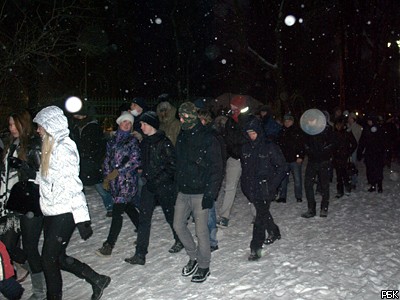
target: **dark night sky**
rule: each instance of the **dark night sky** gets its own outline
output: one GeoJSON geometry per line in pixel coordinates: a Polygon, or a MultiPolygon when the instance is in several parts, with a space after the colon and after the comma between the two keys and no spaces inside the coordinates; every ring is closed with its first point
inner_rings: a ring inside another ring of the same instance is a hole
{"type": "MultiPolygon", "coordinates": [[[[381,106],[382,101],[394,103],[398,100],[399,54],[397,49],[387,49],[387,41],[400,40],[399,19],[400,13],[398,0],[334,1],[286,1],[282,15],[278,18],[280,1],[275,0],[255,1],[240,0],[166,1],[99,0],[95,1],[75,1],[79,5],[88,4],[92,9],[83,13],[85,17],[84,22],[65,21],[62,26],[69,27],[73,37],[96,46],[87,58],[87,92],[89,97],[99,96],[131,98],[137,96],[155,98],[162,93],[168,93],[181,101],[198,96],[208,96],[215,97],[225,92],[249,94],[263,102],[275,102],[279,85],[279,75],[249,51],[248,46],[269,63],[280,65],[290,105],[295,101],[300,110],[314,105],[328,110],[339,104],[340,86],[340,73],[345,79],[346,95],[346,106],[353,108],[364,106],[381,106]],[[288,26],[281,22],[288,15],[298,18],[293,26],[288,26]],[[343,68],[339,67],[342,50],[344,54],[343,68]],[[275,30],[281,25],[278,36],[275,30]]],[[[38,61],[34,68],[21,67],[15,75],[22,82],[35,82],[40,97],[54,97],[70,94],[84,94],[85,56],[79,44],[74,55],[66,58],[67,66],[42,57],[29,57],[38,61]],[[55,64],[59,73],[53,73],[55,64]]],[[[16,14],[10,23],[1,18],[0,32],[7,28],[9,35],[20,18],[20,10],[33,14],[40,1],[30,1],[28,6],[23,0],[9,3],[9,15],[16,14]]],[[[7,42],[0,36],[2,43],[7,42]]]]}

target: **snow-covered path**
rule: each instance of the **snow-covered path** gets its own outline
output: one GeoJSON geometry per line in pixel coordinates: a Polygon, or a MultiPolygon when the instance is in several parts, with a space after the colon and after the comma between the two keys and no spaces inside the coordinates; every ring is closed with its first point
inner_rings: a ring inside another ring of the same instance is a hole
{"type": "MultiPolygon", "coordinates": [[[[264,256],[257,262],[247,261],[252,229],[250,207],[242,194],[238,192],[229,227],[218,231],[219,249],[212,254],[211,275],[203,284],[190,283],[190,278],[181,277],[181,270],[188,260],[186,253],[171,254],[167,251],[173,244],[172,235],[159,206],[154,213],[150,245],[145,266],[131,265],[123,261],[134,253],[134,243],[136,235],[129,219],[125,217],[122,231],[111,258],[102,258],[93,254],[107,237],[111,218],[106,218],[101,199],[93,188],[87,188],[87,198],[91,212],[94,234],[88,241],[82,241],[76,231],[68,248],[68,254],[86,262],[97,271],[112,276],[112,282],[105,291],[102,299],[124,300],[137,299],[275,299],[289,300],[298,299],[380,299],[382,289],[400,290],[400,284],[400,198],[400,182],[389,180],[389,171],[386,167],[382,194],[366,192],[365,169],[360,167],[360,185],[355,192],[340,199],[334,198],[336,182],[331,184],[331,198],[328,218],[317,217],[306,220],[299,215],[307,209],[306,199],[301,203],[294,202],[293,183],[289,184],[288,203],[272,203],[271,211],[282,235],[282,239],[264,248],[264,256]]],[[[90,284],[67,273],[63,273],[64,283],[64,299],[90,299],[91,289],[90,284]]],[[[26,290],[23,299],[27,299],[30,294],[30,277],[22,284],[26,290]]],[[[393,169],[400,173],[400,167],[394,164],[393,169]]]]}

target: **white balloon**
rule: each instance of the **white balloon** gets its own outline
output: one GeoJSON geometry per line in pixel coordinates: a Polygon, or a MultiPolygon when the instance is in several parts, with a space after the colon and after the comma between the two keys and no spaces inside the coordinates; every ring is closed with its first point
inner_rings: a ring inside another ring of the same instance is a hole
{"type": "Polygon", "coordinates": [[[326,123],[326,118],[323,112],[317,109],[309,109],[303,113],[300,119],[300,126],[304,132],[310,135],[316,135],[320,133],[325,129],[327,122],[326,123]]]}
{"type": "Polygon", "coordinates": [[[80,98],[73,96],[71,97],[69,97],[65,102],[65,107],[67,111],[71,113],[75,113],[79,111],[82,107],[82,102],[80,98]]]}
{"type": "Polygon", "coordinates": [[[296,19],[293,15],[289,15],[287,16],[286,16],[284,21],[287,26],[291,26],[295,24],[296,20],[296,19]]]}

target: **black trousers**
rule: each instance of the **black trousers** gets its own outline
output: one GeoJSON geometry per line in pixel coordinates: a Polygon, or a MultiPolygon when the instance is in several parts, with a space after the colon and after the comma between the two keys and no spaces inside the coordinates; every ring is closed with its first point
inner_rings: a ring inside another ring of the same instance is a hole
{"type": "Polygon", "coordinates": [[[347,170],[347,166],[345,162],[344,164],[339,164],[336,166],[335,167],[336,171],[337,187],[337,192],[343,194],[344,192],[344,190],[345,186],[347,190],[351,189],[351,182],[349,174],[347,170]]]}
{"type": "Polygon", "coordinates": [[[329,204],[329,185],[330,179],[331,165],[330,161],[316,162],[308,161],[307,166],[305,172],[305,177],[304,182],[305,192],[308,203],[308,208],[314,211],[316,210],[316,205],[314,188],[315,178],[318,178],[321,190],[322,198],[321,205],[321,209],[328,208],[329,204]]]}
{"type": "Polygon", "coordinates": [[[72,257],[66,256],[66,249],[76,226],[71,212],[56,216],[45,216],[43,224],[44,240],[42,252],[42,265],[46,281],[47,291],[48,298],[52,296],[59,297],[62,293],[62,279],[61,270],[69,272],[91,283],[98,274],[95,272],[87,265],[72,257]]]}
{"type": "Polygon", "coordinates": [[[20,220],[21,231],[22,239],[22,243],[23,249],[26,254],[30,269],[32,273],[37,273],[42,272],[41,258],[38,247],[40,238],[42,232],[43,226],[43,216],[31,216],[23,215],[20,220]]]}
{"type": "Polygon", "coordinates": [[[383,153],[381,157],[379,157],[379,156],[371,158],[372,157],[365,158],[366,172],[368,183],[372,185],[381,184],[383,180],[383,174],[384,164],[383,153]]]}
{"type": "Polygon", "coordinates": [[[149,239],[150,235],[152,217],[157,200],[161,206],[166,220],[172,230],[174,239],[178,241],[179,239],[173,227],[174,209],[175,202],[177,196],[173,189],[161,189],[159,193],[153,193],[148,190],[146,184],[142,188],[140,203],[139,208],[139,221],[137,241],[136,254],[145,256],[148,252],[149,239]]]}
{"type": "Polygon", "coordinates": [[[256,250],[261,248],[265,240],[266,236],[266,230],[271,236],[279,231],[278,227],[275,223],[269,209],[270,207],[271,199],[265,200],[258,199],[253,202],[256,210],[256,214],[255,221],[253,227],[253,232],[252,239],[250,244],[250,248],[256,250]]]}
{"type": "Polygon", "coordinates": [[[119,235],[122,228],[123,220],[123,214],[125,211],[136,228],[138,228],[139,220],[139,213],[132,201],[127,203],[113,203],[112,218],[111,225],[108,237],[107,236],[107,241],[110,245],[114,246],[117,240],[119,235]]]}

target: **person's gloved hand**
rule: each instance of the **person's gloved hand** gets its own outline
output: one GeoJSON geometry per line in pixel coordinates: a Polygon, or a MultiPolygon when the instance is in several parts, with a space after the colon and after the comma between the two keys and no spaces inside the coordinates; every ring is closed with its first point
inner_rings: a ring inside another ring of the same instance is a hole
{"type": "Polygon", "coordinates": [[[22,167],[23,163],[24,162],[20,159],[16,157],[8,157],[8,165],[12,168],[16,169],[20,169],[22,167]]]}
{"type": "Polygon", "coordinates": [[[0,281],[0,291],[6,299],[20,299],[24,291],[24,289],[19,282],[18,283],[14,277],[10,277],[10,278],[0,281]]]}
{"type": "Polygon", "coordinates": [[[111,181],[115,179],[119,174],[118,170],[116,169],[113,170],[113,171],[109,173],[106,177],[106,180],[111,181]]]}
{"type": "Polygon", "coordinates": [[[93,232],[92,228],[91,227],[91,223],[90,221],[86,221],[84,222],[78,223],[77,226],[79,233],[82,239],[85,240],[89,239],[92,236],[93,232]]]}
{"type": "Polygon", "coordinates": [[[111,190],[110,189],[110,184],[109,186],[110,181],[109,180],[105,178],[102,183],[103,189],[107,191],[111,190]]]}

